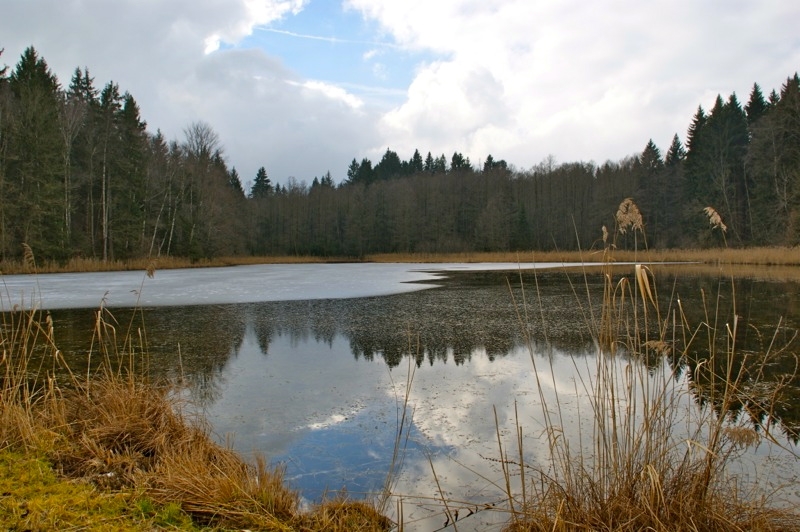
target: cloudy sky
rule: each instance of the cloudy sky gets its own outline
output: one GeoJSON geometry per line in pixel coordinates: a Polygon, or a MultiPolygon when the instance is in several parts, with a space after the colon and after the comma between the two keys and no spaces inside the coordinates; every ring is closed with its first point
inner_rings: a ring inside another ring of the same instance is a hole
{"type": "Polygon", "coordinates": [[[557,162],[617,160],[642,150],[650,137],[665,151],[675,132],[682,138],[698,105],[710,108],[717,94],[736,93],[744,104],[755,81],[768,93],[800,68],[800,3],[784,0],[605,0],[435,0],[4,0],[0,6],[0,63],[13,67],[26,47],[33,45],[65,86],[75,68],[87,66],[99,88],[111,80],[136,97],[151,133],[159,129],[170,139],[183,140],[183,130],[194,121],[208,122],[220,136],[229,165],[235,166],[246,183],[263,164],[274,181],[285,182],[289,175],[308,182],[328,171],[339,182],[352,158],[368,157],[376,164],[388,146],[406,160],[415,150],[450,156],[457,150],[477,163],[490,154],[524,170],[552,155],[557,162]]]}

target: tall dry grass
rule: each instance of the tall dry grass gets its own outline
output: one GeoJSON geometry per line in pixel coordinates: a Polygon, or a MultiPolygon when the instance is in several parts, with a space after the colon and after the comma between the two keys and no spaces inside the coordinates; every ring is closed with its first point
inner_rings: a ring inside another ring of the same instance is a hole
{"type": "MultiPolygon", "coordinates": [[[[387,531],[392,523],[368,502],[349,500],[341,496],[318,504],[309,511],[302,511],[298,493],[285,486],[282,469],[269,467],[261,456],[251,464],[229,448],[217,444],[203,418],[189,414],[176,383],[149,381],[145,336],[140,325],[117,323],[107,309],[97,310],[94,338],[87,352],[87,373],[73,374],[58,348],[50,315],[37,310],[21,310],[0,298],[0,348],[0,449],[46,457],[56,472],[66,478],[90,483],[102,490],[127,490],[161,505],[178,505],[197,525],[233,529],[283,530],[387,531]]],[[[31,513],[12,525],[23,528],[36,528],[43,516],[31,513]]]]}
{"type": "Polygon", "coordinates": [[[65,261],[48,261],[37,264],[35,268],[24,258],[20,260],[8,260],[0,261],[0,274],[59,273],[78,273],[108,271],[125,271],[146,270],[150,264],[156,264],[158,269],[198,268],[235,266],[261,264],[294,264],[351,262],[355,259],[344,257],[287,256],[238,256],[197,259],[171,256],[167,257],[149,258],[145,257],[125,260],[115,260],[103,261],[99,259],[76,257],[71,258],[65,261]]]}
{"type": "MultiPolygon", "coordinates": [[[[596,340],[597,356],[593,367],[574,360],[580,379],[574,392],[590,405],[575,437],[569,438],[560,400],[548,401],[543,393],[539,397],[549,455],[533,463],[525,463],[521,427],[508,450],[497,434],[510,516],[508,531],[583,530],[655,531],[800,530],[800,516],[795,509],[774,505],[760,486],[737,476],[732,467],[744,452],[756,445],[767,443],[791,449],[781,441],[774,412],[785,388],[797,379],[797,371],[780,382],[766,382],[764,371],[780,350],[774,339],[763,353],[739,352],[739,317],[718,315],[718,298],[736,294],[707,295],[703,321],[691,324],[678,301],[672,301],[663,310],[655,277],[648,267],[636,264],[631,273],[620,276],[614,265],[614,242],[606,230],[602,239],[605,286],[599,316],[589,306],[587,324],[596,340]]],[[[644,233],[631,199],[624,201],[618,213],[616,233],[627,230],[644,233]]],[[[540,391],[543,385],[537,366],[548,360],[534,356],[534,343],[528,338],[534,372],[540,391]]],[[[707,213],[715,230],[726,229],[714,211],[707,213]]]]}
{"type": "MultiPolygon", "coordinates": [[[[612,258],[616,262],[632,262],[645,260],[650,263],[671,262],[682,262],[712,265],[800,266],[800,248],[776,247],[685,249],[648,249],[646,254],[642,257],[642,250],[615,250],[612,258]]],[[[505,262],[514,264],[530,262],[576,263],[583,264],[592,263],[601,264],[609,259],[602,246],[598,245],[588,250],[559,250],[551,251],[529,250],[510,252],[421,253],[400,253],[367,255],[363,260],[368,262],[457,263],[505,262]]]]}

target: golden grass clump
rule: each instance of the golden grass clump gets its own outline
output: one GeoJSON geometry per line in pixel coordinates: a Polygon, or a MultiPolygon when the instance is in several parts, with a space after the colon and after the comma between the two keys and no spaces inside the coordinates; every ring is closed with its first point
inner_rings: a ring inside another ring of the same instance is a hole
{"type": "Polygon", "coordinates": [[[352,501],[343,496],[339,496],[320,505],[312,512],[303,518],[299,524],[298,529],[310,531],[337,530],[359,532],[379,532],[393,529],[393,523],[378,511],[374,505],[363,501],[352,501]]]}

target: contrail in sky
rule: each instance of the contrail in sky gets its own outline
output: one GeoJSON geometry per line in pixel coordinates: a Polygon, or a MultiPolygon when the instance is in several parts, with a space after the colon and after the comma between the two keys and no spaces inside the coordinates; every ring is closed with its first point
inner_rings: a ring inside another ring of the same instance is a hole
{"type": "Polygon", "coordinates": [[[332,43],[351,44],[360,44],[393,48],[399,48],[397,45],[384,42],[342,39],[337,37],[329,37],[305,34],[271,28],[260,28],[257,30],[262,31],[275,33],[293,37],[307,39],[323,41],[332,43]]]}

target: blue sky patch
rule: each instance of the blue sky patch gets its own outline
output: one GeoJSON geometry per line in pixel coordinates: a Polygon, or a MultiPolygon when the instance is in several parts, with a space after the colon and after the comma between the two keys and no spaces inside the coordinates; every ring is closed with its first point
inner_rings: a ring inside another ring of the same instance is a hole
{"type": "Polygon", "coordinates": [[[365,20],[357,11],[347,10],[332,2],[311,2],[296,15],[290,15],[265,27],[258,28],[238,46],[245,48],[259,48],[269,55],[280,57],[286,66],[303,78],[337,85],[371,103],[395,105],[401,101],[414,77],[418,65],[433,61],[437,58],[436,54],[405,50],[396,45],[389,35],[382,32],[376,23],[365,20]]]}

